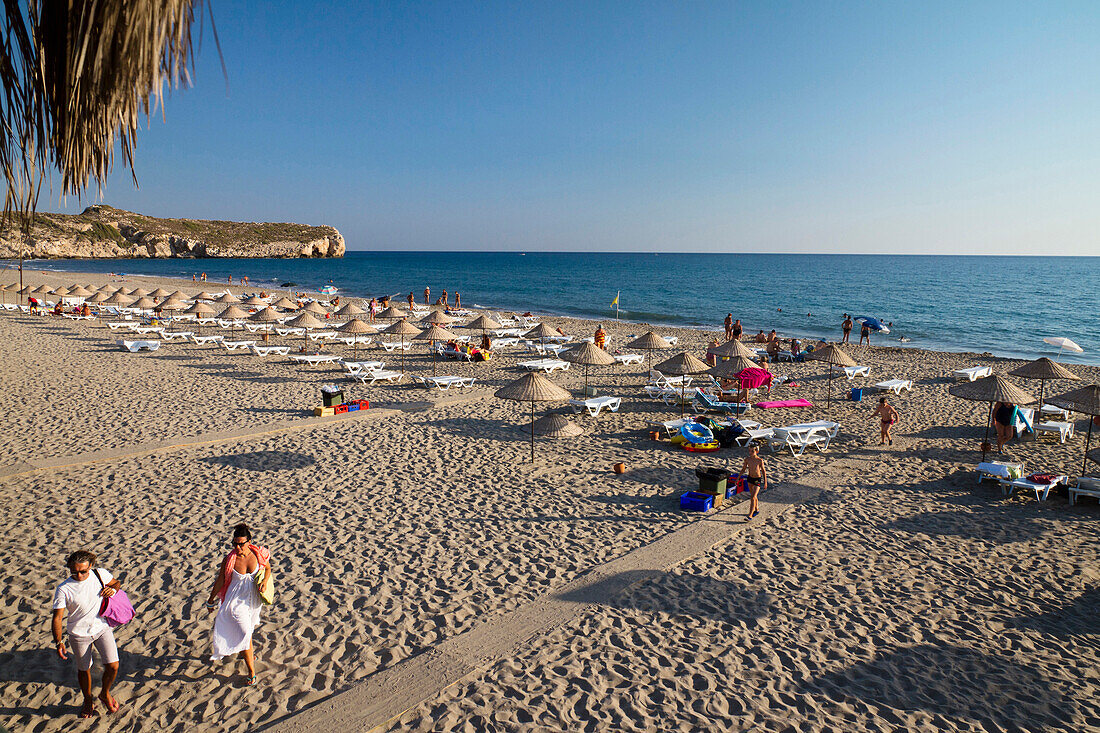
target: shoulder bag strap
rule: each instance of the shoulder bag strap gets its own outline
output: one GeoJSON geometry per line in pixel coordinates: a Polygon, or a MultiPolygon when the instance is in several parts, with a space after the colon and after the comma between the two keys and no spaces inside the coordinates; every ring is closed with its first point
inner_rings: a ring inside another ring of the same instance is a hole
{"type": "MultiPolygon", "coordinates": [[[[99,615],[102,615],[106,611],[109,604],[109,598],[103,596],[100,607],[99,615]]],[[[92,571],[95,575],[101,586],[101,589],[106,587],[97,569],[93,567],[92,571]]]]}

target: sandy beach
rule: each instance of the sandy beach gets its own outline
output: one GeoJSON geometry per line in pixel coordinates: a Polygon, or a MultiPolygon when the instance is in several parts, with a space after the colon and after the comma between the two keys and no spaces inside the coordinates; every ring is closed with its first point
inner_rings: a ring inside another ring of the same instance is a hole
{"type": "MultiPolygon", "coordinates": [[[[443,393],[409,385],[368,387],[347,380],[334,365],[307,366],[210,347],[166,342],[157,353],[124,353],[103,323],[0,312],[4,390],[0,390],[0,557],[3,579],[0,721],[13,731],[97,730],[242,731],[293,721],[293,715],[559,589],[597,568],[699,522],[730,519],[728,540],[599,603],[578,603],[573,618],[392,719],[372,722],[387,730],[1100,730],[1097,530],[1100,508],[1092,498],[1071,507],[1064,494],[1003,496],[994,483],[975,483],[987,406],[949,396],[952,370],[985,364],[1003,376],[1022,360],[881,346],[845,348],[871,377],[833,380],[833,395],[890,378],[913,379],[915,389],[890,398],[902,417],[893,446],[879,447],[875,400],[828,402],[821,363],[773,365],[799,386],[776,386],[774,399],[807,397],[814,409],[752,410],[747,417],[773,427],[828,417],[842,428],[824,453],[763,453],[775,485],[812,480],[825,489],[751,524],[737,504],[706,516],[679,510],[678,496],[696,485],[695,466],[741,466],[742,447],[700,457],[648,437],[652,424],[678,416],[680,410],[643,396],[644,366],[592,368],[588,379],[603,393],[624,398],[619,413],[569,417],[585,429],[579,439],[537,440],[537,461],[528,463],[528,405],[495,399],[492,392],[520,376],[528,353],[508,349],[488,363],[439,362],[437,372],[478,378],[471,390],[443,393]],[[50,647],[49,604],[68,552],[83,547],[97,551],[102,565],[121,577],[138,617],[118,632],[122,666],[115,693],[124,706],[114,720],[79,721],[75,674],[50,647]],[[255,635],[259,685],[243,687],[243,665],[209,662],[211,618],[202,606],[233,524],[246,520],[272,553],[277,595],[255,635]],[[314,420],[321,385],[330,383],[372,403],[370,411],[314,420]]],[[[1062,445],[1049,434],[1012,442],[1008,454],[1031,471],[1079,475],[1087,421],[1072,414],[1079,434],[1062,445]]],[[[679,348],[702,357],[722,313],[713,332],[655,327],[679,338],[679,348]]],[[[105,275],[26,273],[31,285],[112,282],[105,275]]],[[[604,321],[612,353],[648,326],[604,321]]],[[[1100,367],[1072,366],[1081,383],[1047,383],[1047,396],[1100,381],[1100,367]]],[[[544,322],[577,338],[591,336],[596,323],[555,317],[544,322]]],[[[190,283],[129,276],[126,286],[197,291],[190,283]]],[[[406,357],[410,374],[431,374],[432,362],[419,342],[406,357]]],[[[569,391],[582,389],[583,368],[551,376],[569,391]]],[[[396,368],[400,358],[372,347],[359,353],[396,368]]],[[[565,410],[559,403],[537,406],[537,414],[565,410]]],[[[1014,381],[1037,395],[1037,382],[1014,381]]]]}

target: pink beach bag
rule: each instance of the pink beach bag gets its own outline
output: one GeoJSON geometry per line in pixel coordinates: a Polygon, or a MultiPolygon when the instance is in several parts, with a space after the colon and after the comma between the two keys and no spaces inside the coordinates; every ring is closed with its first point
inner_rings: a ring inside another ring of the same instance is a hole
{"type": "MultiPolygon", "coordinates": [[[[104,619],[110,627],[116,628],[134,619],[135,611],[126,593],[119,589],[115,594],[102,600],[99,616],[104,619]]],[[[104,585],[97,571],[96,576],[102,586],[104,585]]]]}

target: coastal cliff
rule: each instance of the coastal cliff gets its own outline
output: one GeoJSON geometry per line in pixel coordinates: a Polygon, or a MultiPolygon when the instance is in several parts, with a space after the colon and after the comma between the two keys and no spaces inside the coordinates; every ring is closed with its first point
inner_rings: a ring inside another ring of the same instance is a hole
{"type": "MultiPolygon", "coordinates": [[[[310,226],[288,223],[260,223],[154,218],[102,205],[88,206],[80,215],[36,214],[30,237],[24,245],[24,257],[36,259],[80,258],[256,258],[343,257],[345,250],[345,240],[335,228],[328,226],[310,226]]],[[[18,258],[22,237],[17,229],[5,228],[0,231],[0,258],[18,258]]]]}

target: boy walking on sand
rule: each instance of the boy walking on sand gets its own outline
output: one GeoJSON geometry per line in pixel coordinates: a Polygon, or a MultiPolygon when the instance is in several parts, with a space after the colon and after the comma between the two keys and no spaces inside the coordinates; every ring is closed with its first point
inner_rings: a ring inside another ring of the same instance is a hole
{"type": "Polygon", "coordinates": [[[880,445],[888,444],[892,446],[892,437],[890,434],[891,427],[899,421],[899,414],[894,407],[889,404],[886,397],[881,397],[877,408],[872,414],[872,418],[878,415],[881,419],[881,426],[880,445]]]}
{"type": "Polygon", "coordinates": [[[745,459],[740,474],[745,477],[750,493],[750,501],[746,521],[750,521],[759,514],[759,493],[762,488],[766,488],[767,481],[765,464],[759,454],[759,447],[752,443],[749,448],[749,455],[745,459]]]}

